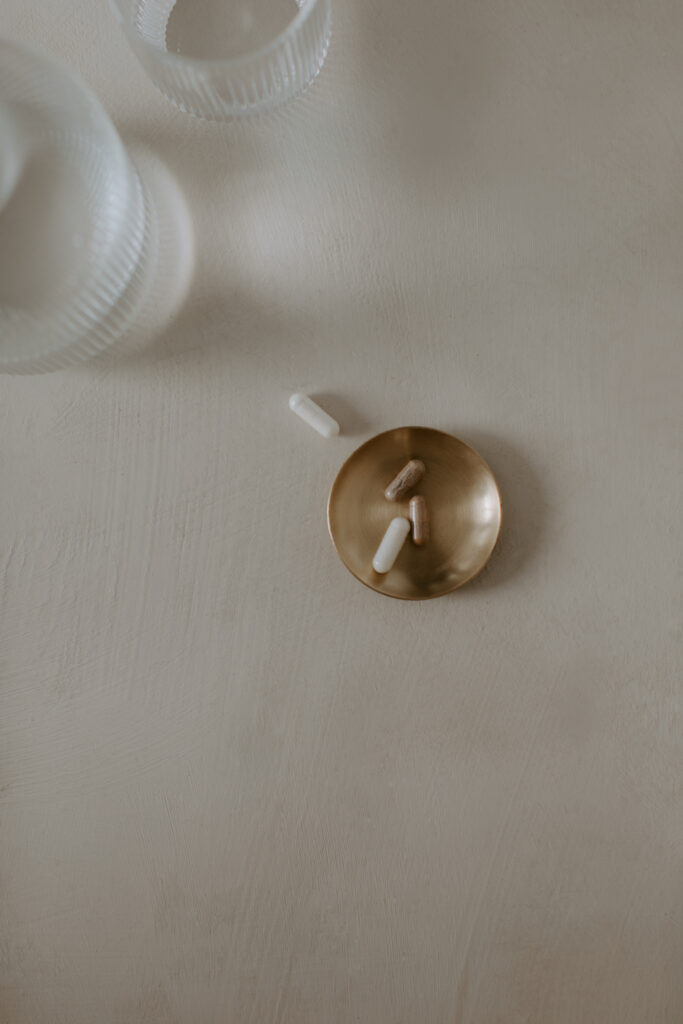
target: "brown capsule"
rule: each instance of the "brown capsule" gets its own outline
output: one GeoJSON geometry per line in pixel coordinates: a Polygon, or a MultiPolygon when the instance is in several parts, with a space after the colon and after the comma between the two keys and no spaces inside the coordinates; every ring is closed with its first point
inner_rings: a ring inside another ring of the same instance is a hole
{"type": "Polygon", "coordinates": [[[423,546],[429,539],[430,526],[429,511],[425,497],[421,495],[416,495],[411,498],[409,505],[409,515],[412,526],[412,538],[414,543],[419,546],[423,546]]]}
{"type": "Polygon", "coordinates": [[[395,501],[399,499],[420,480],[425,471],[425,465],[420,459],[411,459],[400,471],[387,487],[384,493],[386,499],[390,501],[395,501]]]}

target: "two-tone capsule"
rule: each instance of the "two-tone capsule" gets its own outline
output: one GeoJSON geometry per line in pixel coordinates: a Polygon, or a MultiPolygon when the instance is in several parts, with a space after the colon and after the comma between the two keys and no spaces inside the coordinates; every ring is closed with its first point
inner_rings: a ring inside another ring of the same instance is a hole
{"type": "Polygon", "coordinates": [[[426,499],[423,495],[415,495],[410,499],[409,506],[409,515],[412,528],[412,538],[414,543],[418,546],[423,546],[429,540],[430,526],[429,511],[426,499]]]}

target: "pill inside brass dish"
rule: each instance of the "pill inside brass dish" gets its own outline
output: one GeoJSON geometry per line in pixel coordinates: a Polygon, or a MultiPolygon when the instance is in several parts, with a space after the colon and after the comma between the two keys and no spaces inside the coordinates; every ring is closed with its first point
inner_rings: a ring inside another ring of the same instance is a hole
{"type": "Polygon", "coordinates": [[[438,597],[457,589],[481,571],[495,547],[501,524],[501,505],[499,492],[491,470],[480,455],[463,441],[438,430],[422,427],[401,427],[375,436],[355,451],[342,466],[333,484],[328,501],[328,525],[332,540],[343,563],[356,578],[375,591],[396,598],[414,600],[438,597]],[[376,573],[372,566],[373,556],[391,520],[398,515],[409,518],[410,492],[400,501],[387,501],[383,490],[410,459],[420,459],[427,469],[419,484],[419,493],[425,497],[429,510],[429,542],[422,546],[409,542],[403,546],[392,568],[385,574],[376,573]]]}

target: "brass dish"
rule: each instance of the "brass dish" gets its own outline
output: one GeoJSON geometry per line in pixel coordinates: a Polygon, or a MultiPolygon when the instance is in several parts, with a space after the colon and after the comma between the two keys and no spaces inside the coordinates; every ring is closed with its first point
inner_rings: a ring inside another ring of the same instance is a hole
{"type": "Polygon", "coordinates": [[[447,594],[472,579],[486,564],[496,544],[501,524],[501,505],[499,492],[491,470],[478,453],[457,438],[438,430],[422,427],[403,427],[379,434],[358,448],[342,466],[333,484],[328,501],[328,526],[333,543],[343,563],[354,576],[373,590],[390,597],[412,600],[432,598],[447,594]],[[427,498],[430,516],[430,541],[423,547],[418,547],[408,538],[393,567],[386,575],[379,575],[372,568],[373,556],[390,520],[397,515],[408,517],[409,498],[418,492],[427,498]],[[400,501],[386,501],[383,491],[409,458],[419,458],[426,464],[426,474],[400,501]]]}

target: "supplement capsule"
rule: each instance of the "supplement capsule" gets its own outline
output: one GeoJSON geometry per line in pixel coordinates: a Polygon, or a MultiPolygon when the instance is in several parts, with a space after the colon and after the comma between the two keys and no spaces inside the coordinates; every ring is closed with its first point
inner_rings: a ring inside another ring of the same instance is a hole
{"type": "Polygon", "coordinates": [[[419,481],[425,472],[425,465],[420,459],[411,459],[400,471],[387,487],[384,493],[386,499],[390,501],[395,501],[402,497],[405,493],[419,481]]]}
{"type": "Polygon", "coordinates": [[[386,574],[393,566],[410,530],[410,522],[403,517],[395,517],[390,523],[382,539],[373,559],[372,566],[377,573],[386,574]]]}
{"type": "Polygon", "coordinates": [[[323,436],[329,439],[339,434],[340,428],[338,423],[309,397],[302,393],[293,393],[289,400],[289,408],[301,419],[323,436]]]}
{"type": "Polygon", "coordinates": [[[412,538],[414,543],[419,546],[423,545],[428,541],[430,526],[428,506],[425,497],[421,495],[415,495],[410,499],[409,508],[410,519],[412,526],[412,538]]]}

